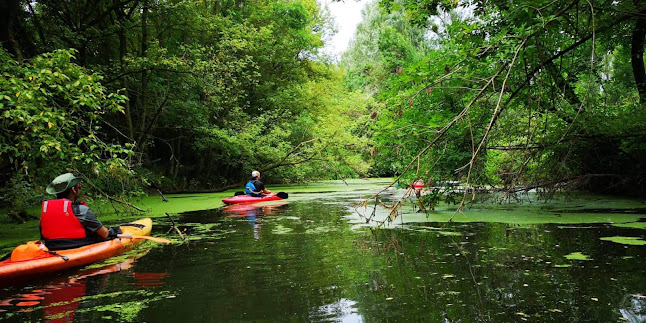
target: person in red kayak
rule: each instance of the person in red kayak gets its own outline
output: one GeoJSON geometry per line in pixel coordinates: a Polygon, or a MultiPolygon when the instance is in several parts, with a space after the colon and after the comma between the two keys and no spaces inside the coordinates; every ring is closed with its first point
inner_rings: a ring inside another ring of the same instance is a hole
{"type": "Polygon", "coordinates": [[[115,238],[122,233],[119,227],[106,228],[84,202],[78,200],[81,188],[81,179],[70,173],[66,173],[55,178],[46,189],[48,194],[56,195],[56,199],[45,201],[42,204],[40,223],[40,231],[41,239],[49,250],[71,249],[115,238]]]}
{"type": "Polygon", "coordinates": [[[272,194],[272,192],[266,189],[264,185],[260,180],[260,171],[253,171],[251,174],[251,178],[248,182],[245,187],[245,194],[255,197],[260,197],[272,194]]]}

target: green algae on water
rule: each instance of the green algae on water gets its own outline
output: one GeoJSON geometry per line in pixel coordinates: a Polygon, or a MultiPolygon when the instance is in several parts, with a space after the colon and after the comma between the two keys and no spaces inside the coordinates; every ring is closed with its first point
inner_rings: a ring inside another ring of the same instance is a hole
{"type": "Polygon", "coordinates": [[[327,226],[318,226],[318,227],[311,229],[307,229],[305,232],[305,234],[320,234],[335,231],[335,228],[334,228],[327,226]]]}
{"type": "Polygon", "coordinates": [[[628,223],[620,223],[612,224],[617,227],[628,228],[642,229],[646,229],[646,222],[632,222],[628,223]]]}
{"type": "Polygon", "coordinates": [[[449,231],[438,231],[439,234],[446,236],[462,236],[462,233],[449,231]]]}
{"type": "Polygon", "coordinates": [[[85,270],[92,269],[97,269],[113,265],[119,264],[130,259],[137,259],[142,257],[145,255],[153,248],[154,244],[150,243],[145,243],[150,246],[144,249],[140,248],[136,248],[128,251],[120,255],[108,258],[102,261],[84,267],[85,270]]]}
{"type": "Polygon", "coordinates": [[[646,245],[646,241],[641,239],[637,237],[615,236],[611,237],[603,237],[599,239],[601,240],[615,242],[615,243],[627,245],[646,245]]]}
{"type": "Polygon", "coordinates": [[[584,261],[593,260],[586,255],[580,252],[574,252],[564,257],[570,260],[577,260],[584,261]]]}
{"type": "Polygon", "coordinates": [[[78,313],[89,312],[106,312],[106,316],[111,316],[115,322],[134,322],[139,320],[139,313],[144,309],[148,308],[150,303],[156,302],[166,298],[172,294],[168,291],[163,291],[159,293],[147,292],[139,293],[144,296],[135,301],[120,302],[103,305],[94,306],[90,308],[77,310],[78,313]],[[117,317],[112,317],[114,315],[117,317]]]}
{"type": "Polygon", "coordinates": [[[291,228],[289,228],[279,224],[275,226],[272,231],[273,234],[287,234],[292,232],[294,230],[291,228]]]}

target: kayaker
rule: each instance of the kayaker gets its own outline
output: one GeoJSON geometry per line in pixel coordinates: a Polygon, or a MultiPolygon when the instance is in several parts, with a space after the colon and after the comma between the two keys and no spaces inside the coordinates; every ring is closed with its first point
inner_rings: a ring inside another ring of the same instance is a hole
{"type": "Polygon", "coordinates": [[[248,182],[245,187],[245,194],[255,197],[260,197],[268,195],[272,193],[272,192],[266,189],[264,185],[260,180],[260,171],[252,171],[251,178],[248,182]]]}
{"type": "Polygon", "coordinates": [[[71,249],[115,238],[122,233],[119,227],[112,227],[106,228],[84,202],[78,200],[81,193],[81,179],[70,173],[66,173],[55,178],[46,189],[48,194],[56,195],[56,199],[42,202],[40,229],[41,239],[50,250],[71,249]]]}

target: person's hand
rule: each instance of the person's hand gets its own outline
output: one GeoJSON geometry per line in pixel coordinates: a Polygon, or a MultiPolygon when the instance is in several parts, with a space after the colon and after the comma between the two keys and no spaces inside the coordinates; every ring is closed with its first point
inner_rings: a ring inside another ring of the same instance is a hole
{"type": "Polygon", "coordinates": [[[119,226],[115,226],[113,227],[109,227],[108,230],[108,238],[112,239],[113,238],[117,238],[118,233],[119,234],[122,234],[122,231],[119,226]]]}

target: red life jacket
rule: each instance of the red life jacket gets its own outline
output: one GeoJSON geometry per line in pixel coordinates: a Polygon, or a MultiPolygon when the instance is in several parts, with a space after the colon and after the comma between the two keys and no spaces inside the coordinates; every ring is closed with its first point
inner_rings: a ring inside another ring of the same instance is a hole
{"type": "Polygon", "coordinates": [[[49,200],[42,203],[42,208],[40,221],[41,229],[41,234],[44,239],[79,239],[87,237],[86,232],[82,224],[73,212],[72,207],[73,202],[67,199],[59,199],[55,200],[49,200]]]}

